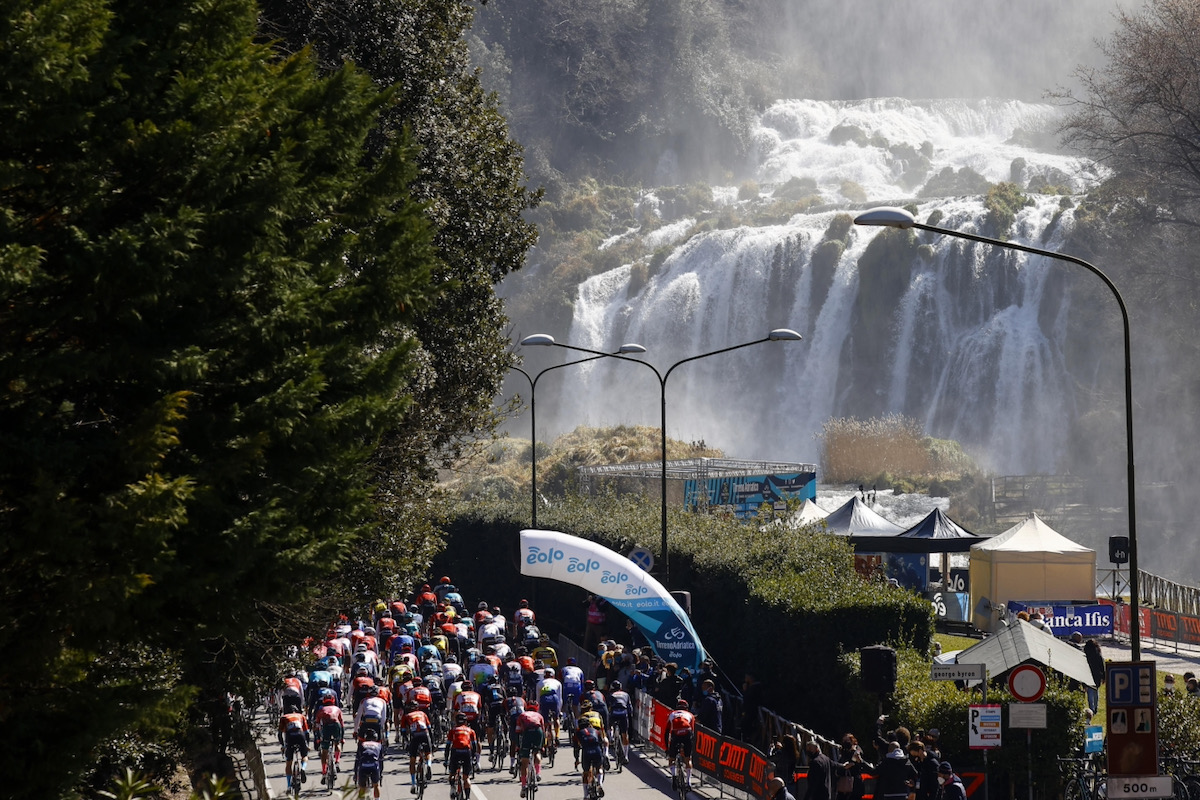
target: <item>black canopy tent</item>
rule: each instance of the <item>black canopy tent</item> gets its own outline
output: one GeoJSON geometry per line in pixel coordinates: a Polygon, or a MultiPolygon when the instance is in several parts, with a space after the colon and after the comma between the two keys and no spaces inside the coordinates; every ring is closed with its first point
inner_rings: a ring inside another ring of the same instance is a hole
{"type": "Polygon", "coordinates": [[[986,541],[989,537],[973,534],[947,517],[940,509],[935,509],[914,527],[889,535],[868,534],[858,535],[851,533],[850,541],[858,553],[935,553],[968,552],[973,545],[986,541]]]}

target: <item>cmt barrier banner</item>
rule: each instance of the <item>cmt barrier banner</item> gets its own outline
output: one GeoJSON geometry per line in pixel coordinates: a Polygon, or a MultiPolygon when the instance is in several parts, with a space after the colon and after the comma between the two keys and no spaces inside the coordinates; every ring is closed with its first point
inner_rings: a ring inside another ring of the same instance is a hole
{"type": "Polygon", "coordinates": [[[521,532],[521,574],[535,577],[549,578],[576,585],[597,596],[602,597],[632,620],[642,632],[662,659],[697,672],[706,655],[698,636],[685,612],[661,583],[623,556],[591,541],[555,531],[526,529],[521,532]]]}
{"type": "MultiPolygon", "coordinates": [[[[1182,614],[1139,606],[1140,632],[1141,636],[1192,645],[1200,645],[1200,618],[1182,614]]],[[[1104,598],[1099,602],[1113,609],[1115,632],[1127,635],[1131,635],[1131,608],[1125,604],[1114,605],[1110,599],[1104,598]]]]}

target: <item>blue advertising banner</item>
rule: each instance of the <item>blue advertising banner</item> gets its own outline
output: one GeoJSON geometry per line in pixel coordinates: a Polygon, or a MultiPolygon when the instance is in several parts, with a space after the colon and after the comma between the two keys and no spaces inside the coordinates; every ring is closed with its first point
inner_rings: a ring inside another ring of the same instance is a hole
{"type": "Polygon", "coordinates": [[[688,480],[684,482],[685,508],[694,509],[706,503],[710,510],[724,510],[732,512],[739,519],[754,518],[764,503],[770,503],[777,512],[786,511],[786,500],[791,497],[797,500],[816,499],[816,474],[812,472],[786,474],[714,478],[703,480],[688,480]]]}
{"type": "Polygon", "coordinates": [[[1049,605],[1032,602],[1010,601],[1007,605],[1009,613],[1016,614],[1023,610],[1032,613],[1036,611],[1041,613],[1056,637],[1067,637],[1077,631],[1086,637],[1111,635],[1113,630],[1113,609],[1111,605],[1049,605]]]}
{"type": "Polygon", "coordinates": [[[662,659],[697,672],[706,655],[698,636],[684,610],[661,583],[625,557],[596,543],[560,532],[528,529],[521,531],[521,574],[557,580],[579,586],[590,593],[605,599],[635,623],[662,659]]]}

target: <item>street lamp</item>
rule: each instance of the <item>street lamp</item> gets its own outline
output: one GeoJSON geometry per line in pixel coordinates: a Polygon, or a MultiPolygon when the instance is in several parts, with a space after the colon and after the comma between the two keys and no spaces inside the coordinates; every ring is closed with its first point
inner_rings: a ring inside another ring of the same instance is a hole
{"type": "Polygon", "coordinates": [[[670,586],[670,568],[667,532],[667,445],[666,422],[666,387],[667,381],[674,369],[683,364],[712,356],[771,341],[798,341],[802,339],[801,334],[789,329],[774,329],[764,338],[720,349],[683,359],[673,364],[663,373],[647,362],[615,355],[605,354],[594,350],[556,342],[553,337],[547,334],[535,334],[522,340],[521,345],[556,346],[580,352],[603,355],[644,365],[653,371],[660,384],[661,412],[661,549],[665,585],[670,586]]]}
{"type": "Polygon", "coordinates": [[[1127,450],[1128,516],[1132,658],[1134,662],[1140,661],[1140,626],[1136,523],[1135,478],[1133,439],[1133,420],[1130,327],[1128,311],[1121,295],[1111,280],[1097,267],[1077,257],[1015,243],[919,223],[909,211],[894,207],[880,207],[861,214],[853,221],[859,225],[889,227],[903,229],[917,229],[1047,257],[1075,264],[1084,268],[1101,279],[1112,293],[1121,311],[1124,337],[1126,442],[1127,450]]]}
{"type": "MultiPolygon", "coordinates": [[[[520,367],[515,366],[511,368],[525,377],[530,385],[531,445],[531,528],[537,528],[537,502],[536,407],[535,403],[537,382],[546,373],[554,370],[611,356],[612,354],[603,353],[586,358],[568,362],[543,369],[533,376],[520,367]]],[[[645,348],[637,344],[625,344],[616,352],[621,354],[645,353],[645,348]]]]}

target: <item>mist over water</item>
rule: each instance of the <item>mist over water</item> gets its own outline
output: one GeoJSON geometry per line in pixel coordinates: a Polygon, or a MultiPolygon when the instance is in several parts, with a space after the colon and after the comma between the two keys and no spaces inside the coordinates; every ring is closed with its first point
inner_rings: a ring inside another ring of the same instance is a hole
{"type": "MultiPolygon", "coordinates": [[[[632,268],[627,265],[587,280],[579,288],[569,341],[577,346],[609,351],[633,341],[650,349],[645,359],[663,370],[679,359],[761,338],[773,327],[793,327],[806,338],[802,343],[767,343],[683,365],[668,379],[668,433],[679,440],[704,440],[735,457],[816,462],[820,427],[831,417],[901,413],[921,420],[932,435],[960,440],[987,468],[1010,474],[1056,471],[1078,406],[1074,386],[1083,379],[1073,373],[1063,352],[1070,294],[1054,290],[1057,271],[1041,261],[931,236],[921,256],[893,268],[910,276],[894,297],[865,299],[858,267],[878,229],[852,228],[830,274],[821,275],[815,253],[834,219],[851,205],[839,194],[847,179],[881,202],[912,195],[911,165],[903,155],[924,148],[929,154],[925,176],[968,166],[993,183],[1011,178],[1014,159],[1024,159],[1017,179],[1056,174],[1078,192],[1097,179],[1094,171],[1074,159],[1013,141],[1014,132],[1043,130],[1056,112],[1048,105],[1008,101],[913,101],[884,99],[858,102],[782,101],[764,113],[758,132],[760,180],[765,194],[794,177],[814,179],[822,196],[843,201],[775,225],[703,232],[681,243],[643,287],[631,289],[632,268]],[[831,131],[851,124],[876,143],[831,145],[831,131]]],[[[658,425],[658,385],[648,369],[597,361],[564,383],[562,414],[548,417],[565,426],[624,422],[658,425]]],[[[1060,209],[1060,196],[1035,195],[1014,226],[1015,239],[1054,248],[1071,224],[1071,211],[1060,209]]],[[[948,227],[982,231],[986,214],[981,197],[935,197],[919,202],[919,219],[938,211],[948,227]]]]}

